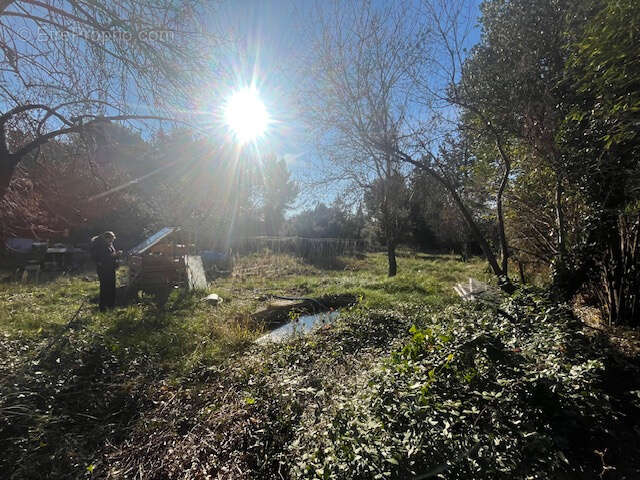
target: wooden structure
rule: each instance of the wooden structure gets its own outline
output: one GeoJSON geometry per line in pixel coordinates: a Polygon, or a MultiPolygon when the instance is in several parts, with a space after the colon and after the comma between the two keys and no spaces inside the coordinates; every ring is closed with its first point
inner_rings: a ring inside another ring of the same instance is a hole
{"type": "Polygon", "coordinates": [[[180,286],[190,289],[207,289],[207,283],[200,257],[192,254],[194,250],[194,245],[188,241],[187,234],[178,227],[165,227],[146,239],[128,252],[129,280],[129,286],[137,290],[157,291],[176,286],[180,286]]]}
{"type": "Polygon", "coordinates": [[[278,325],[289,321],[291,317],[290,313],[303,314],[315,314],[321,312],[332,311],[337,309],[354,305],[358,302],[358,298],[352,294],[340,294],[336,295],[325,295],[321,297],[314,298],[300,297],[283,297],[273,296],[266,306],[253,313],[251,316],[253,320],[266,323],[268,325],[278,325]]]}

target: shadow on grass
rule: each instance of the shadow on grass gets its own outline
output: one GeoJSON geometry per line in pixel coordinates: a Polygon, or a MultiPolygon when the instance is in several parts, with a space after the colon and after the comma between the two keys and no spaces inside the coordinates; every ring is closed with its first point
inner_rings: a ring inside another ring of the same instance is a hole
{"type": "Polygon", "coordinates": [[[193,338],[183,325],[195,308],[199,296],[186,292],[171,294],[162,309],[152,304],[125,307],[91,317],[81,317],[74,327],[59,330],[49,349],[35,343],[29,344],[14,342],[15,346],[0,349],[7,361],[13,358],[22,362],[18,367],[7,368],[8,374],[0,379],[0,469],[9,478],[40,479],[45,471],[47,478],[78,478],[85,475],[101,459],[93,457],[106,444],[118,444],[129,434],[131,424],[151,406],[146,394],[157,381],[165,377],[172,362],[178,362],[184,353],[193,349],[193,338]]]}
{"type": "MultiPolygon", "coordinates": [[[[153,305],[159,309],[166,309],[173,311],[186,308],[187,304],[193,306],[194,298],[198,297],[199,293],[186,291],[185,289],[174,288],[169,286],[156,289],[152,291],[145,291],[131,288],[127,285],[116,287],[116,307],[124,307],[136,305],[153,305]]],[[[88,299],[90,304],[98,305],[100,296],[98,291],[88,299]]]]}
{"type": "Polygon", "coordinates": [[[412,281],[403,281],[397,276],[395,281],[379,282],[373,283],[367,286],[369,289],[382,291],[388,294],[408,293],[420,295],[428,295],[434,293],[421,285],[412,281]]]}
{"type": "Polygon", "coordinates": [[[406,257],[443,263],[453,261],[451,260],[462,262],[462,257],[459,255],[450,255],[419,253],[417,254],[409,254],[405,255],[406,257]]]}
{"type": "Polygon", "coordinates": [[[0,449],[3,453],[0,459],[0,470],[7,474],[7,478],[40,479],[45,471],[47,478],[77,478],[85,474],[95,460],[93,454],[107,442],[119,443],[126,435],[130,422],[141,414],[143,406],[140,401],[141,384],[137,379],[145,368],[144,359],[133,365],[105,346],[90,339],[71,336],[42,360],[35,358],[0,381],[0,449]]]}
{"type": "MultiPolygon", "coordinates": [[[[615,467],[614,474],[609,473],[608,478],[634,478],[640,470],[640,458],[637,454],[640,450],[640,405],[637,392],[640,388],[640,358],[635,354],[629,355],[620,351],[620,346],[608,332],[596,332],[590,342],[593,349],[604,352],[604,365],[605,369],[600,387],[608,395],[612,406],[618,414],[611,419],[611,424],[608,434],[590,438],[592,444],[585,447],[593,449],[594,444],[598,443],[599,451],[604,452],[602,459],[593,456],[597,466],[611,465],[615,467]],[[599,446],[604,444],[605,448],[599,446]]],[[[570,346],[579,352],[580,345],[570,346]]],[[[576,338],[585,337],[576,331],[576,338]]]]}
{"type": "MultiPolygon", "coordinates": [[[[640,359],[622,355],[610,336],[601,332],[585,335],[584,325],[569,312],[563,313],[568,316],[566,328],[567,335],[551,349],[564,353],[559,361],[564,365],[583,366],[594,360],[602,363],[604,369],[594,374],[597,378],[591,387],[574,394],[565,392],[546,381],[534,382],[527,401],[537,409],[547,425],[551,428],[553,440],[570,460],[566,463],[584,474],[578,478],[634,478],[640,470],[640,457],[636,456],[640,448],[640,404],[637,400],[637,391],[640,384],[640,359]],[[614,467],[609,471],[606,466],[614,467]]],[[[533,336],[543,329],[535,324],[550,310],[538,310],[538,306],[532,304],[524,305],[524,309],[514,312],[517,319],[526,318],[526,308],[532,316],[528,326],[525,322],[521,325],[524,331],[533,336]]],[[[579,368],[571,367],[570,373],[580,375],[579,368]]],[[[560,369],[557,378],[567,374],[560,369]]]]}
{"type": "Polygon", "coordinates": [[[334,270],[339,271],[343,270],[347,267],[347,263],[343,259],[339,257],[311,257],[307,258],[302,259],[304,263],[323,270],[334,270]]]}

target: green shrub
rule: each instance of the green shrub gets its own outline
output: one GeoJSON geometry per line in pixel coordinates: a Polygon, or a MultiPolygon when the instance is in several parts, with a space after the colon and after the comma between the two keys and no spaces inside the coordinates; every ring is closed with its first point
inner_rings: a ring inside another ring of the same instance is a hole
{"type": "Polygon", "coordinates": [[[446,478],[547,478],[554,472],[576,468],[567,462],[568,451],[579,437],[595,427],[593,418],[605,419],[610,414],[606,396],[596,387],[604,363],[576,335],[569,312],[539,296],[526,291],[505,302],[500,316],[494,310],[467,304],[452,306],[427,318],[416,316],[410,339],[362,381],[340,393],[323,410],[314,424],[300,425],[300,436],[291,444],[291,451],[299,460],[293,469],[294,477],[332,479],[345,478],[430,478],[447,471],[446,478]]]}

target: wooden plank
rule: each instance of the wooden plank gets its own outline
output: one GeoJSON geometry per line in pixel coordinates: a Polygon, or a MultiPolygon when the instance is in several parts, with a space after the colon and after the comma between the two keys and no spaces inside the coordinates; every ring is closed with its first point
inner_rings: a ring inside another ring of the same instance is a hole
{"type": "Polygon", "coordinates": [[[208,284],[201,257],[194,255],[187,255],[185,258],[185,262],[187,277],[187,288],[190,290],[205,290],[208,288],[208,284]]]}
{"type": "Polygon", "coordinates": [[[252,319],[270,324],[275,324],[284,322],[288,320],[290,312],[311,314],[345,307],[355,304],[359,300],[354,295],[348,294],[340,295],[327,295],[315,298],[302,298],[293,300],[283,299],[276,299],[269,302],[266,307],[255,312],[251,315],[252,319]]]}

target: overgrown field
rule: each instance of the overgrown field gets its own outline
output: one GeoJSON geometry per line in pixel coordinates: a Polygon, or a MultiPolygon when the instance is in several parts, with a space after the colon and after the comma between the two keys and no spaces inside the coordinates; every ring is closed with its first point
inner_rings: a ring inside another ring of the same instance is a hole
{"type": "Polygon", "coordinates": [[[483,261],[464,263],[448,256],[408,255],[399,258],[399,276],[388,280],[383,255],[342,258],[327,265],[310,265],[288,256],[256,255],[240,259],[230,276],[218,278],[209,289],[225,298],[217,308],[201,301],[202,296],[174,292],[164,306],[157,306],[151,297],[102,315],[89,300],[98,292],[93,276],[66,278],[37,285],[0,284],[0,469],[3,478],[257,478],[363,478],[640,478],[640,390],[637,359],[624,357],[611,347],[606,336],[586,334],[568,309],[537,291],[522,289],[499,306],[461,304],[452,291],[453,284],[470,276],[488,281],[483,261]],[[335,324],[288,343],[259,346],[252,343],[264,330],[250,316],[270,295],[311,296],[349,292],[361,299],[358,305],[343,312],[335,324]]]}

